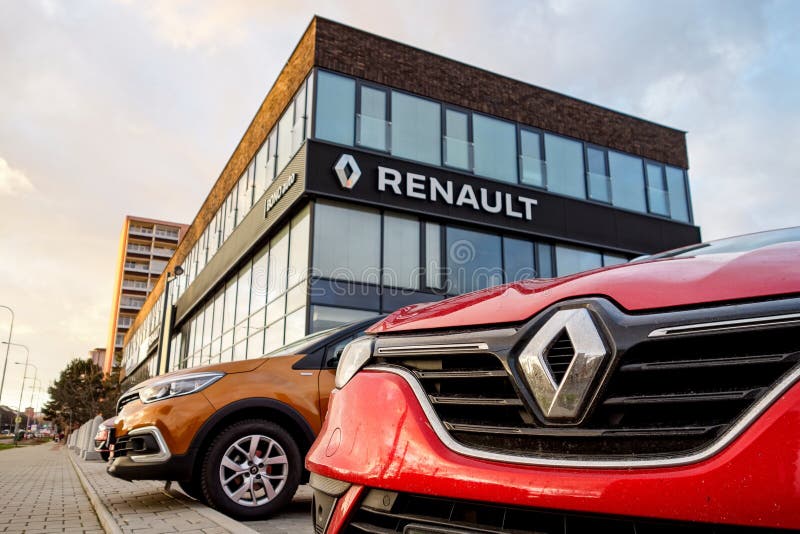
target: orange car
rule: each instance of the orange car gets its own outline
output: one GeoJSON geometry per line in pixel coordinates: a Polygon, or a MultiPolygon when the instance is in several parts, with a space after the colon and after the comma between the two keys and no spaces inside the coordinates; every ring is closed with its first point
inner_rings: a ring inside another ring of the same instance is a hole
{"type": "Polygon", "coordinates": [[[149,379],[124,393],[119,400],[108,474],[127,480],[148,479],[177,481],[184,491],[229,515],[239,518],[255,518],[272,514],[290,502],[299,484],[307,480],[303,459],[319,430],[327,410],[329,395],[334,386],[335,369],[344,346],[359,335],[378,318],[374,318],[310,335],[262,358],[186,369],[149,379]]]}

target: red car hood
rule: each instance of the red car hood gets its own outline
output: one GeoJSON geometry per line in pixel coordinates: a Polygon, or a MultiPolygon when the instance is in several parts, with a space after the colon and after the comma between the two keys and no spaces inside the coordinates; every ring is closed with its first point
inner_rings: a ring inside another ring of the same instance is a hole
{"type": "Polygon", "coordinates": [[[634,312],[785,295],[800,294],[800,242],[790,242],[770,246],[743,253],[711,254],[631,263],[554,279],[529,280],[495,287],[459,296],[435,303],[413,305],[399,310],[369,329],[369,333],[382,333],[521,322],[556,302],[576,297],[605,296],[619,304],[623,309],[634,312]]]}

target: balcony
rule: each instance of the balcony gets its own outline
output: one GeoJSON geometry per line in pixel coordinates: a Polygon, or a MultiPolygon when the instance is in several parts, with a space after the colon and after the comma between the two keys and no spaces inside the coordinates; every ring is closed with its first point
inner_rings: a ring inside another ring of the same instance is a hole
{"type": "Polygon", "coordinates": [[[138,291],[147,292],[152,290],[153,285],[148,283],[144,281],[132,280],[124,280],[122,283],[122,288],[126,290],[138,291]]]}
{"type": "Polygon", "coordinates": [[[117,326],[119,328],[129,328],[133,323],[133,318],[131,317],[121,317],[118,319],[117,326]]]}
{"type": "Polygon", "coordinates": [[[148,273],[149,269],[148,264],[140,263],[129,262],[125,262],[124,269],[127,271],[143,273],[148,273]]]}
{"type": "Polygon", "coordinates": [[[133,235],[144,236],[149,237],[153,235],[153,230],[150,228],[130,225],[129,228],[129,234],[133,235]]]}
{"type": "Polygon", "coordinates": [[[155,237],[158,239],[164,239],[178,242],[179,232],[176,230],[169,230],[157,228],[154,233],[155,237]]]}
{"type": "Polygon", "coordinates": [[[149,256],[151,252],[151,247],[144,245],[128,243],[127,248],[127,252],[137,254],[147,255],[149,256]]]}
{"type": "Polygon", "coordinates": [[[132,309],[137,310],[141,309],[144,303],[144,299],[140,299],[122,298],[120,301],[120,308],[132,309]]]}
{"type": "Polygon", "coordinates": [[[152,250],[152,255],[169,258],[175,253],[174,249],[171,249],[159,247],[154,247],[152,250]]]}

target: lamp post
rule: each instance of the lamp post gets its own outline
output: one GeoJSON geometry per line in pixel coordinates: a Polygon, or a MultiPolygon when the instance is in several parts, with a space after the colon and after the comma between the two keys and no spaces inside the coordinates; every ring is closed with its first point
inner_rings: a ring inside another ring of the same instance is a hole
{"type": "Polygon", "coordinates": [[[0,309],[1,308],[8,310],[11,315],[11,325],[10,323],[8,338],[6,344],[6,349],[5,358],[3,366],[2,377],[0,380],[0,405],[2,402],[2,395],[4,384],[9,351],[11,343],[11,338],[13,330],[14,318],[15,318],[13,310],[9,307],[4,305],[0,305],[0,309]]]}
{"type": "Polygon", "coordinates": [[[165,286],[163,294],[164,298],[164,302],[162,310],[161,327],[157,348],[156,359],[157,360],[156,371],[157,375],[161,370],[162,347],[166,334],[165,361],[165,366],[169,365],[170,334],[166,332],[166,314],[168,307],[170,297],[169,288],[171,282],[184,273],[183,268],[179,265],[174,268],[174,273],[167,272],[165,286]]]}
{"type": "Polygon", "coordinates": [[[1,342],[10,346],[17,346],[26,349],[26,359],[24,363],[25,369],[18,404],[17,416],[15,417],[14,440],[15,447],[18,441],[19,424],[21,421],[21,415],[22,396],[24,389],[24,384],[27,377],[27,369],[30,364],[28,363],[29,357],[29,348],[25,345],[7,342],[1,342]]]}
{"type": "MultiPolygon", "coordinates": [[[[36,411],[33,402],[34,394],[37,388],[35,384],[39,383],[39,389],[41,385],[41,381],[37,378],[38,374],[38,368],[32,364],[29,365],[33,366],[36,370],[30,389],[31,389],[31,395],[29,405],[33,410],[33,414],[31,418],[29,418],[25,427],[29,430],[32,425],[31,419],[35,420],[35,415],[36,411]]],[[[19,363],[18,361],[14,363],[19,363]]]]}

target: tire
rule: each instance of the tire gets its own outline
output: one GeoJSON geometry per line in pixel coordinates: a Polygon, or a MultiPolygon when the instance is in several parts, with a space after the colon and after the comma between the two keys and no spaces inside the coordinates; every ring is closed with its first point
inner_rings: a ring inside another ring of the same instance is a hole
{"type": "Polygon", "coordinates": [[[182,481],[178,481],[178,485],[184,493],[198,501],[205,503],[205,498],[202,492],[202,489],[200,481],[198,477],[194,477],[192,480],[182,481]]]}
{"type": "Polygon", "coordinates": [[[302,458],[298,447],[291,435],[278,425],[265,420],[251,419],[234,423],[223,430],[212,442],[205,453],[201,474],[202,491],[209,504],[221,512],[238,519],[249,519],[262,518],[278,512],[290,502],[296,491],[302,475],[302,458]]]}

